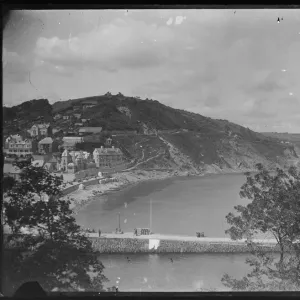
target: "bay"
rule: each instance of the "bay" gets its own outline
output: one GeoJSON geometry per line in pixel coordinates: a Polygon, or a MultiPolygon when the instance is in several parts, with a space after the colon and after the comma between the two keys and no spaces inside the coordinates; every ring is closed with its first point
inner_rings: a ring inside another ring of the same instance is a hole
{"type": "Polygon", "coordinates": [[[204,231],[206,236],[213,237],[225,237],[225,230],[228,226],[225,217],[229,212],[234,211],[233,207],[238,204],[247,204],[248,201],[240,198],[239,195],[240,188],[247,178],[242,174],[233,174],[221,175],[211,174],[200,177],[177,177],[159,181],[155,180],[141,183],[110,194],[92,202],[81,211],[76,217],[77,223],[85,227],[100,229],[104,232],[113,232],[118,226],[119,219],[118,214],[120,212],[121,229],[126,232],[131,231],[137,227],[150,227],[150,198],[152,203],[152,231],[156,233],[167,234],[190,235],[195,235],[196,231],[204,231]]]}
{"type": "MultiPolygon", "coordinates": [[[[124,232],[131,231],[136,227],[150,227],[150,198],[152,203],[152,231],[156,233],[186,235],[195,235],[196,231],[203,231],[208,237],[225,237],[225,230],[228,226],[225,217],[229,212],[234,211],[234,206],[240,204],[246,205],[248,201],[239,197],[240,188],[247,178],[242,174],[232,174],[222,175],[211,174],[200,177],[180,177],[144,182],[96,199],[87,206],[76,216],[78,224],[91,228],[100,229],[104,232],[113,232],[118,225],[118,213],[121,217],[121,227],[124,232]]],[[[112,254],[113,255],[103,254],[99,257],[105,267],[104,275],[110,280],[105,286],[118,286],[120,291],[184,291],[209,290],[228,291],[221,281],[222,276],[227,273],[238,279],[246,275],[250,268],[245,264],[246,254],[136,254],[132,255],[112,254]]]]}
{"type": "Polygon", "coordinates": [[[224,286],[221,281],[224,274],[227,273],[237,278],[241,278],[246,275],[249,270],[249,266],[245,264],[246,254],[148,254],[120,255],[111,254],[113,255],[100,255],[99,259],[101,260],[105,267],[104,274],[109,280],[105,287],[118,286],[119,291],[169,292],[217,291],[228,291],[229,289],[224,286]]]}

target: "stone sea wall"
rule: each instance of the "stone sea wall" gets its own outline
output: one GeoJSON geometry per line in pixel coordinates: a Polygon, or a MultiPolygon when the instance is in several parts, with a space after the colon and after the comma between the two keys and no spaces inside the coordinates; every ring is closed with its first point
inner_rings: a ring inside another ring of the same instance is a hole
{"type": "Polygon", "coordinates": [[[81,179],[82,180],[87,178],[88,177],[95,176],[97,177],[100,170],[96,168],[90,168],[83,170],[79,171],[74,174],[75,175],[75,179],[77,180],[81,179]]]}
{"type": "Polygon", "coordinates": [[[103,238],[99,237],[101,238],[90,238],[91,242],[92,240],[93,247],[96,251],[97,250],[101,253],[145,253],[149,252],[148,247],[149,249],[149,242],[148,240],[140,239],[112,238],[103,238]]]}
{"type": "Polygon", "coordinates": [[[83,186],[96,185],[100,183],[101,180],[101,183],[105,183],[114,182],[117,180],[113,178],[106,178],[104,179],[99,177],[97,178],[86,180],[84,180],[78,183],[73,184],[70,186],[62,190],[62,193],[64,196],[71,193],[79,189],[80,184],[83,184],[83,186]]]}
{"type": "MultiPolygon", "coordinates": [[[[154,249],[149,250],[149,239],[117,238],[103,238],[90,238],[92,242],[94,248],[102,253],[112,254],[113,253],[124,253],[128,254],[133,253],[249,253],[250,251],[246,244],[242,243],[230,244],[232,243],[224,243],[193,241],[184,241],[160,240],[160,244],[156,250],[154,249]]],[[[266,245],[262,248],[267,252],[274,251],[278,251],[277,247],[273,245],[266,245]]]]}

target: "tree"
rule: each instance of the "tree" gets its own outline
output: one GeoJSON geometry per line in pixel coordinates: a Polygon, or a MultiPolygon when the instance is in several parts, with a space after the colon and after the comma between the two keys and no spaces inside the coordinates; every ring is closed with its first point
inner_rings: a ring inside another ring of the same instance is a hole
{"type": "Polygon", "coordinates": [[[11,190],[16,183],[17,183],[15,179],[13,177],[9,176],[4,176],[2,184],[3,186],[3,192],[5,193],[9,190],[11,190]]]}
{"type": "Polygon", "coordinates": [[[91,241],[82,232],[80,226],[75,223],[72,211],[69,207],[71,201],[61,200],[61,191],[62,179],[49,173],[46,169],[28,164],[24,166],[17,162],[16,165],[21,168],[20,181],[7,192],[4,202],[4,222],[10,228],[12,233],[5,240],[5,248],[4,271],[5,275],[4,282],[6,289],[6,294],[10,294],[25,281],[38,281],[44,289],[49,291],[55,288],[64,291],[74,291],[81,289],[97,291],[103,289],[102,283],[107,280],[103,274],[103,265],[98,259],[98,252],[93,250],[91,241]],[[28,234],[21,234],[25,229],[28,234]]]}
{"type": "Polygon", "coordinates": [[[238,280],[232,278],[226,273],[222,279],[224,285],[235,290],[300,290],[300,249],[299,245],[300,233],[300,172],[294,167],[290,167],[286,174],[282,169],[277,168],[273,175],[260,164],[257,164],[258,173],[252,177],[250,173],[246,173],[247,179],[246,183],[241,188],[240,197],[249,199],[251,202],[246,206],[239,205],[233,208],[240,214],[237,216],[230,212],[226,217],[227,221],[231,226],[226,232],[235,240],[245,238],[253,256],[245,261],[253,268],[252,272],[242,279],[238,280]],[[260,233],[269,233],[276,239],[279,250],[279,258],[272,254],[264,252],[259,244],[254,242],[255,235],[260,233]]]}
{"type": "Polygon", "coordinates": [[[28,157],[24,159],[21,159],[17,157],[15,157],[15,159],[13,163],[13,165],[19,168],[20,169],[22,169],[31,165],[31,157],[28,157]]]}

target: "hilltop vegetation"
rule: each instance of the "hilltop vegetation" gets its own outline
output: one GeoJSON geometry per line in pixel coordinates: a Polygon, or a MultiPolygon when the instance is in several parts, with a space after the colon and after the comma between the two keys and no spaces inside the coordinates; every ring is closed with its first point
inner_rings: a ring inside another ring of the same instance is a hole
{"type": "MultiPolygon", "coordinates": [[[[258,162],[273,168],[277,166],[286,167],[291,164],[295,164],[299,161],[293,143],[286,144],[275,138],[264,135],[225,120],[214,119],[197,114],[169,107],[154,100],[126,97],[119,93],[118,95],[107,94],[102,96],[97,96],[57,102],[51,106],[46,99],[28,101],[14,107],[5,109],[6,131],[13,133],[11,127],[29,128],[34,120],[51,118],[52,126],[70,131],[76,131],[75,123],[79,121],[73,117],[75,112],[81,114],[81,118],[89,120],[86,126],[100,126],[108,133],[114,130],[121,131],[136,131],[137,134],[119,136],[112,133],[114,145],[121,148],[128,159],[136,159],[139,168],[166,168],[192,170],[197,173],[207,170],[215,171],[244,170],[253,169],[258,162]],[[58,113],[62,115],[69,115],[71,119],[54,121],[53,117],[58,113]],[[94,107],[86,107],[82,105],[93,102],[94,107]]],[[[82,149],[87,149],[90,153],[94,146],[100,147],[105,141],[101,135],[86,137],[85,145],[78,145],[82,149]]]]}
{"type": "Polygon", "coordinates": [[[5,136],[13,133],[21,133],[25,127],[30,127],[34,122],[38,122],[42,121],[51,123],[52,119],[52,107],[47,99],[41,99],[37,100],[33,100],[24,102],[19,105],[11,107],[3,107],[3,116],[4,128],[3,132],[5,136]]]}
{"type": "Polygon", "coordinates": [[[20,119],[26,119],[29,121],[35,120],[36,118],[43,117],[48,120],[51,121],[52,111],[52,107],[47,99],[41,99],[37,100],[32,100],[24,102],[19,105],[11,107],[3,107],[3,121],[9,121],[17,118],[20,119]]]}
{"type": "Polygon", "coordinates": [[[282,141],[291,143],[295,145],[300,149],[300,133],[298,134],[284,133],[270,132],[262,133],[262,134],[268,137],[269,137],[281,140],[282,141]]]}

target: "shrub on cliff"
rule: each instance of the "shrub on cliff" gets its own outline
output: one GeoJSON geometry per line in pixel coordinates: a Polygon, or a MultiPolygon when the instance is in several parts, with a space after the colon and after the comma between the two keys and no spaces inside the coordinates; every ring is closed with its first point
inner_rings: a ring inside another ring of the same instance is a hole
{"type": "Polygon", "coordinates": [[[226,216],[228,222],[231,226],[225,233],[229,233],[232,239],[238,239],[247,238],[247,242],[254,256],[246,261],[249,265],[253,267],[253,271],[245,277],[240,280],[232,278],[227,274],[222,279],[223,283],[234,290],[246,290],[250,291],[261,290],[300,290],[300,249],[299,245],[300,235],[300,173],[295,167],[291,167],[286,174],[282,169],[277,169],[273,175],[260,164],[256,165],[259,173],[251,177],[250,173],[246,173],[247,177],[247,181],[241,188],[240,197],[247,198],[251,201],[247,206],[236,205],[235,210],[240,214],[237,216],[231,213],[226,216]],[[269,233],[275,238],[280,249],[279,259],[270,254],[263,253],[259,245],[253,242],[253,236],[257,233],[269,233]]]}
{"type": "Polygon", "coordinates": [[[2,266],[5,276],[3,282],[5,289],[5,294],[12,294],[24,281],[38,281],[45,290],[49,291],[55,288],[64,291],[75,291],[81,289],[102,290],[102,282],[107,279],[103,276],[103,266],[97,257],[98,253],[93,250],[91,242],[82,233],[80,227],[75,222],[72,211],[69,207],[70,201],[61,199],[61,192],[60,188],[62,181],[60,177],[52,176],[45,168],[16,163],[21,168],[20,181],[7,191],[4,206],[4,214],[5,224],[11,229],[12,233],[7,239],[4,245],[6,257],[2,266]],[[31,233],[23,235],[21,233],[24,229],[31,233]],[[94,273],[94,278],[90,277],[89,273],[94,273]]]}

